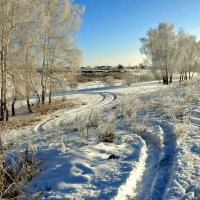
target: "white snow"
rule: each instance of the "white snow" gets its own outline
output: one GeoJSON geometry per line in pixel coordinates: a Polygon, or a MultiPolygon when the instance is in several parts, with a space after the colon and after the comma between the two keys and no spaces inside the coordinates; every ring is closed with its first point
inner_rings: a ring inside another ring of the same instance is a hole
{"type": "MultiPolygon", "coordinates": [[[[40,123],[15,130],[8,131],[3,137],[3,141],[5,145],[18,143],[24,149],[26,143],[31,143],[35,151],[37,160],[41,160],[40,168],[43,170],[26,185],[29,196],[31,196],[38,192],[43,192],[39,199],[99,199],[103,200],[112,199],[120,200],[131,199],[143,200],[144,199],[200,199],[200,133],[199,129],[200,125],[200,103],[194,103],[194,98],[188,98],[187,102],[182,101],[182,103],[177,105],[176,100],[169,101],[164,97],[159,99],[154,92],[163,90],[163,96],[169,94],[167,87],[155,82],[137,83],[130,86],[106,86],[103,82],[81,84],[78,90],[62,94],[74,99],[80,99],[87,103],[71,110],[62,109],[44,117],[40,123]],[[107,116],[115,116],[116,124],[115,139],[113,143],[100,142],[97,137],[96,132],[96,127],[90,128],[88,134],[83,136],[73,126],[77,124],[84,123],[84,119],[80,119],[80,116],[90,115],[91,111],[100,113],[97,117],[106,119],[107,116]],[[124,119],[119,118],[117,105],[123,100],[125,96],[132,96],[139,98],[143,101],[143,110],[137,113],[139,122],[145,128],[141,130],[134,130],[132,125],[128,125],[124,119]],[[188,120],[183,122],[184,116],[179,119],[174,119],[171,110],[173,109],[179,111],[177,115],[184,113],[189,113],[188,120]],[[108,159],[111,154],[115,154],[115,159],[108,159]],[[181,134],[182,128],[187,133],[181,134]],[[181,125],[178,130],[179,123],[181,125]]],[[[196,87],[195,94],[199,91],[199,87],[196,87]]],[[[199,96],[194,96],[197,101],[199,96]]]]}

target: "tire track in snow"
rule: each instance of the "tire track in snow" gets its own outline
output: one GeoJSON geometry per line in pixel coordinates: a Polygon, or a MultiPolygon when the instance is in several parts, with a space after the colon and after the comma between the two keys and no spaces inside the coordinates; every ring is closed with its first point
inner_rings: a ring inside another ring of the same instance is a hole
{"type": "Polygon", "coordinates": [[[152,138],[144,135],[142,135],[142,137],[146,144],[147,148],[147,157],[145,161],[145,167],[146,167],[143,173],[142,178],[138,184],[137,183],[137,187],[135,191],[135,196],[131,199],[137,199],[141,200],[145,199],[145,198],[151,187],[152,181],[156,173],[155,167],[158,163],[159,161],[160,151],[158,145],[155,141],[152,140],[152,138]]]}
{"type": "Polygon", "coordinates": [[[166,189],[171,177],[172,170],[174,158],[176,143],[175,136],[173,132],[173,127],[165,121],[158,121],[154,120],[150,123],[158,125],[160,129],[157,137],[163,136],[163,141],[160,140],[156,141],[155,139],[155,135],[148,136],[143,134],[142,138],[145,140],[147,147],[148,151],[148,155],[146,161],[146,169],[144,173],[141,181],[138,185],[136,191],[137,195],[130,199],[143,200],[162,200],[165,194],[166,189]]]}
{"type": "Polygon", "coordinates": [[[67,120],[67,121],[71,121],[72,120],[78,115],[82,113],[85,113],[91,110],[91,109],[94,106],[95,109],[106,106],[107,105],[111,103],[117,99],[117,95],[113,93],[105,92],[101,92],[103,93],[92,93],[95,94],[99,94],[101,97],[101,99],[93,105],[86,106],[84,107],[79,108],[75,110],[71,110],[56,116],[52,118],[50,118],[46,120],[41,123],[38,124],[34,129],[34,130],[36,133],[40,133],[45,131],[45,126],[47,126],[51,122],[53,127],[58,126],[59,126],[59,122],[60,123],[64,120],[65,120],[67,115],[71,115],[70,116],[67,120]],[[70,113],[73,112],[72,114],[70,113]]]}
{"type": "MultiPolygon", "coordinates": [[[[106,106],[107,105],[108,105],[117,99],[117,96],[113,93],[106,92],[104,93],[98,93],[102,96],[102,100],[97,103],[94,104],[94,105],[86,107],[87,108],[81,109],[71,115],[70,118],[68,118],[67,122],[71,122],[74,118],[81,114],[88,113],[86,112],[91,112],[91,109],[94,109],[94,111],[98,109],[106,106]]],[[[56,122],[55,126],[59,126],[59,124],[63,122],[65,119],[66,121],[66,114],[61,116],[60,115],[61,119],[60,120],[56,120],[56,122]]]]}
{"type": "MultiPolygon", "coordinates": [[[[51,118],[46,119],[38,124],[34,127],[34,132],[37,133],[45,131],[46,130],[42,127],[49,122],[50,122],[64,115],[65,114],[69,114],[67,113],[71,112],[71,110],[69,110],[64,113],[57,115],[53,117],[49,117],[51,118]]],[[[103,94],[100,93],[101,98],[97,103],[97,104],[105,100],[106,96],[107,95],[103,94]]],[[[85,106],[81,108],[75,109],[74,113],[75,112],[77,111],[75,110],[85,109],[89,109],[87,108],[91,106],[91,105],[89,106],[85,106]]]]}
{"type": "Polygon", "coordinates": [[[159,124],[163,131],[164,135],[163,147],[162,147],[158,165],[156,167],[156,175],[153,181],[153,186],[150,193],[147,197],[146,199],[150,200],[159,200],[163,199],[168,184],[171,178],[172,171],[174,159],[176,144],[176,138],[173,131],[173,127],[169,124],[167,122],[163,121],[164,122],[157,122],[155,123],[159,124]]]}

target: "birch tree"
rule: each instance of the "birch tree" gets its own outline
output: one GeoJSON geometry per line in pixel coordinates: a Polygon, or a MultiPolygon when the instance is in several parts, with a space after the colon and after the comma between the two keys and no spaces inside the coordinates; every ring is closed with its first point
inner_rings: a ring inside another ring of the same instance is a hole
{"type": "MultiPolygon", "coordinates": [[[[47,1],[42,1],[41,9],[43,14],[41,18],[41,29],[42,35],[41,39],[42,59],[41,78],[42,104],[44,104],[47,91],[47,86],[49,78],[51,78],[53,71],[53,66],[55,66],[55,60],[62,60],[63,54],[58,54],[59,47],[64,46],[68,51],[71,47],[72,41],[71,41],[73,33],[76,32],[80,24],[80,15],[83,10],[81,7],[73,6],[69,0],[62,1],[56,0],[49,0],[47,1]],[[62,45],[59,44],[60,41],[64,41],[62,45]],[[48,75],[51,74],[51,76],[48,75]]],[[[52,80],[50,80],[49,97],[49,102],[51,102],[51,92],[52,80]]]]}
{"type": "Polygon", "coordinates": [[[80,66],[80,59],[81,55],[76,43],[76,33],[81,22],[81,15],[85,10],[81,7],[73,5],[72,1],[68,0],[2,0],[0,3],[0,85],[1,89],[0,110],[0,121],[7,121],[9,116],[8,105],[8,83],[11,84],[12,92],[12,115],[15,115],[15,111],[14,106],[18,96],[25,96],[27,103],[27,107],[30,113],[32,112],[30,104],[30,98],[33,93],[37,94],[38,100],[44,104],[48,91],[49,93],[49,103],[51,103],[52,88],[53,82],[52,80],[54,69],[68,65],[73,68],[80,66]],[[40,85],[41,89],[38,89],[38,73],[40,70],[40,85]]]}
{"type": "Polygon", "coordinates": [[[180,81],[186,80],[188,79],[192,79],[193,77],[196,64],[199,62],[200,55],[199,46],[199,42],[197,41],[197,37],[193,35],[190,35],[184,31],[185,30],[181,28],[178,33],[177,39],[178,45],[180,52],[179,56],[180,60],[180,66],[179,70],[180,74],[180,81]]]}
{"type": "Polygon", "coordinates": [[[0,35],[1,39],[0,44],[0,52],[1,60],[0,58],[1,76],[1,106],[0,104],[1,115],[0,120],[3,121],[7,121],[8,119],[9,114],[7,104],[7,90],[8,68],[8,58],[10,41],[11,37],[11,33],[15,25],[15,9],[16,1],[12,0],[3,0],[5,1],[0,1],[0,35]]]}
{"type": "Polygon", "coordinates": [[[161,23],[160,23],[157,28],[150,28],[147,33],[146,37],[142,38],[141,39],[142,46],[141,48],[141,52],[146,55],[151,62],[155,72],[156,71],[159,70],[161,73],[163,80],[163,84],[167,84],[172,82],[173,74],[175,70],[175,65],[177,56],[177,49],[176,36],[174,32],[174,28],[173,24],[161,23]]]}

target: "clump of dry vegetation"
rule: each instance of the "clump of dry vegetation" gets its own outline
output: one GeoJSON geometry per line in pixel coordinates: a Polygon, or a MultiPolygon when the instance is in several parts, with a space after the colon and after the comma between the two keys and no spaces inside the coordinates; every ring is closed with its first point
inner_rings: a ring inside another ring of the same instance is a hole
{"type": "Polygon", "coordinates": [[[137,112],[141,109],[142,105],[143,105],[141,100],[137,98],[136,98],[133,96],[126,96],[121,102],[118,107],[118,111],[119,117],[126,118],[124,119],[128,122],[133,121],[131,122],[136,121],[137,112]]]}
{"type": "Polygon", "coordinates": [[[127,72],[123,74],[122,79],[123,80],[125,85],[130,85],[134,83],[149,81],[151,81],[155,80],[155,76],[154,78],[153,74],[145,73],[139,73],[127,72]]]}
{"type": "Polygon", "coordinates": [[[104,76],[100,74],[101,75],[81,75],[77,76],[77,81],[81,83],[82,82],[86,82],[99,81],[103,81],[104,80],[104,76]]]}
{"type": "Polygon", "coordinates": [[[11,118],[6,124],[2,122],[1,124],[0,122],[0,131],[9,130],[21,128],[23,127],[32,125],[41,120],[41,116],[35,115],[29,115],[20,119],[18,118],[11,118]]]}
{"type": "Polygon", "coordinates": [[[97,129],[97,133],[99,141],[104,142],[110,142],[110,143],[114,142],[116,129],[116,122],[114,117],[110,116],[106,117],[108,118],[103,119],[100,121],[99,122],[97,129]]]}
{"type": "Polygon", "coordinates": [[[82,74],[77,76],[77,81],[80,82],[85,82],[100,81],[105,81],[110,78],[112,77],[113,81],[115,79],[120,79],[122,78],[122,74],[124,73],[120,72],[112,72],[108,73],[104,72],[106,73],[90,74],[82,74]]]}
{"type": "MultiPolygon", "coordinates": [[[[78,131],[80,139],[88,139],[90,134],[90,130],[97,127],[100,117],[101,114],[99,110],[94,110],[93,108],[88,112],[84,113],[81,115],[76,117],[76,118],[70,125],[70,129],[73,131],[78,131]]],[[[64,126],[63,124],[62,126],[64,126]]]]}
{"type": "Polygon", "coordinates": [[[27,126],[33,125],[38,122],[41,121],[42,117],[42,115],[44,115],[55,112],[56,110],[63,109],[72,109],[79,106],[80,104],[84,105],[84,102],[80,102],[69,99],[65,97],[63,97],[59,100],[53,100],[51,104],[43,104],[45,105],[40,104],[36,104],[32,106],[33,113],[31,115],[26,113],[23,113],[23,115],[20,115],[15,117],[11,117],[6,123],[4,122],[0,122],[0,131],[16,129],[21,128],[27,126]]]}
{"type": "Polygon", "coordinates": [[[36,175],[38,167],[38,163],[35,158],[33,149],[27,144],[26,150],[22,151],[19,149],[15,152],[8,154],[7,154],[2,150],[3,148],[4,147],[0,146],[0,175],[1,173],[0,180],[0,199],[15,199],[20,193],[20,197],[27,198],[25,187],[26,183],[31,180],[36,175]]]}
{"type": "Polygon", "coordinates": [[[111,76],[107,76],[105,79],[106,84],[109,85],[114,85],[114,78],[111,76]]]}
{"type": "Polygon", "coordinates": [[[67,97],[62,97],[62,99],[58,100],[52,100],[51,104],[47,104],[41,105],[43,104],[35,105],[33,109],[33,110],[35,113],[39,113],[43,115],[54,112],[54,111],[65,108],[66,109],[70,109],[75,107],[79,105],[80,103],[81,102],[76,102],[71,99],[65,98],[67,97]]]}

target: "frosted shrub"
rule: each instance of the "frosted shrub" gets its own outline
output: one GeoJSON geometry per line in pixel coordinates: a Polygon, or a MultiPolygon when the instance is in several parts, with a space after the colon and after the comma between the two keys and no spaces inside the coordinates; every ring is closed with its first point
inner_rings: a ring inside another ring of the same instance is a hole
{"type": "Polygon", "coordinates": [[[108,118],[101,120],[98,125],[97,129],[97,133],[99,141],[106,142],[113,142],[115,137],[116,126],[116,122],[114,118],[115,117],[108,117],[108,118]]]}
{"type": "Polygon", "coordinates": [[[114,78],[111,76],[109,76],[105,78],[105,81],[107,85],[114,85],[114,78]]]}
{"type": "Polygon", "coordinates": [[[141,74],[137,75],[137,79],[136,77],[137,82],[141,82],[150,81],[154,80],[154,78],[152,74],[150,74],[144,73],[146,74],[141,74]]]}
{"type": "Polygon", "coordinates": [[[131,85],[132,83],[143,82],[147,81],[151,81],[155,79],[153,75],[154,74],[145,73],[141,73],[133,74],[133,72],[129,72],[125,73],[122,77],[123,81],[124,79],[124,84],[127,85],[131,85]]]}
{"type": "Polygon", "coordinates": [[[97,127],[98,126],[99,118],[101,114],[100,111],[96,110],[94,112],[93,108],[90,112],[90,114],[88,116],[88,123],[90,127],[97,127]]]}
{"type": "Polygon", "coordinates": [[[123,81],[124,79],[124,84],[127,85],[131,85],[133,83],[137,82],[136,77],[133,73],[129,72],[125,73],[122,77],[123,81]]]}
{"type": "Polygon", "coordinates": [[[65,144],[63,136],[61,138],[60,149],[61,147],[61,152],[64,153],[65,153],[67,149],[65,144]]]}
{"type": "Polygon", "coordinates": [[[198,91],[194,91],[198,88],[195,88],[194,86],[192,87],[185,88],[185,92],[184,92],[183,96],[186,102],[192,103],[196,103],[200,102],[200,96],[198,91]]]}
{"type": "Polygon", "coordinates": [[[77,117],[73,124],[74,129],[76,130],[77,129],[80,134],[81,137],[84,138],[88,138],[89,134],[89,129],[93,127],[96,128],[98,124],[100,113],[101,112],[95,111],[93,109],[89,112],[81,115],[82,116],[77,117]]]}
{"type": "Polygon", "coordinates": [[[178,123],[175,125],[175,129],[174,132],[177,139],[177,142],[179,142],[186,136],[187,132],[186,127],[184,123],[178,123]]]}
{"type": "Polygon", "coordinates": [[[73,81],[70,81],[69,86],[71,90],[73,90],[77,88],[78,84],[79,83],[75,80],[71,80],[73,81]]]}
{"type": "Polygon", "coordinates": [[[154,73],[154,79],[157,80],[162,80],[162,76],[160,72],[156,71],[154,73]]]}
{"type": "Polygon", "coordinates": [[[135,121],[136,119],[137,113],[142,106],[142,102],[138,99],[132,96],[128,96],[126,97],[122,100],[120,105],[119,106],[119,112],[121,116],[122,117],[126,119],[126,121],[135,121]]]}
{"type": "Polygon", "coordinates": [[[88,136],[88,128],[87,119],[85,119],[85,115],[82,115],[80,116],[75,120],[74,125],[74,129],[78,128],[77,129],[81,138],[87,138],[88,136]]]}
{"type": "Polygon", "coordinates": [[[18,149],[12,153],[9,154],[5,154],[2,150],[0,153],[0,199],[17,199],[16,196],[17,196],[21,193],[24,194],[23,199],[27,199],[26,197],[26,193],[24,190],[26,183],[32,179],[35,175],[37,171],[38,167],[38,163],[35,159],[35,152],[27,143],[27,147],[25,151],[21,151],[18,146],[18,149]]]}

